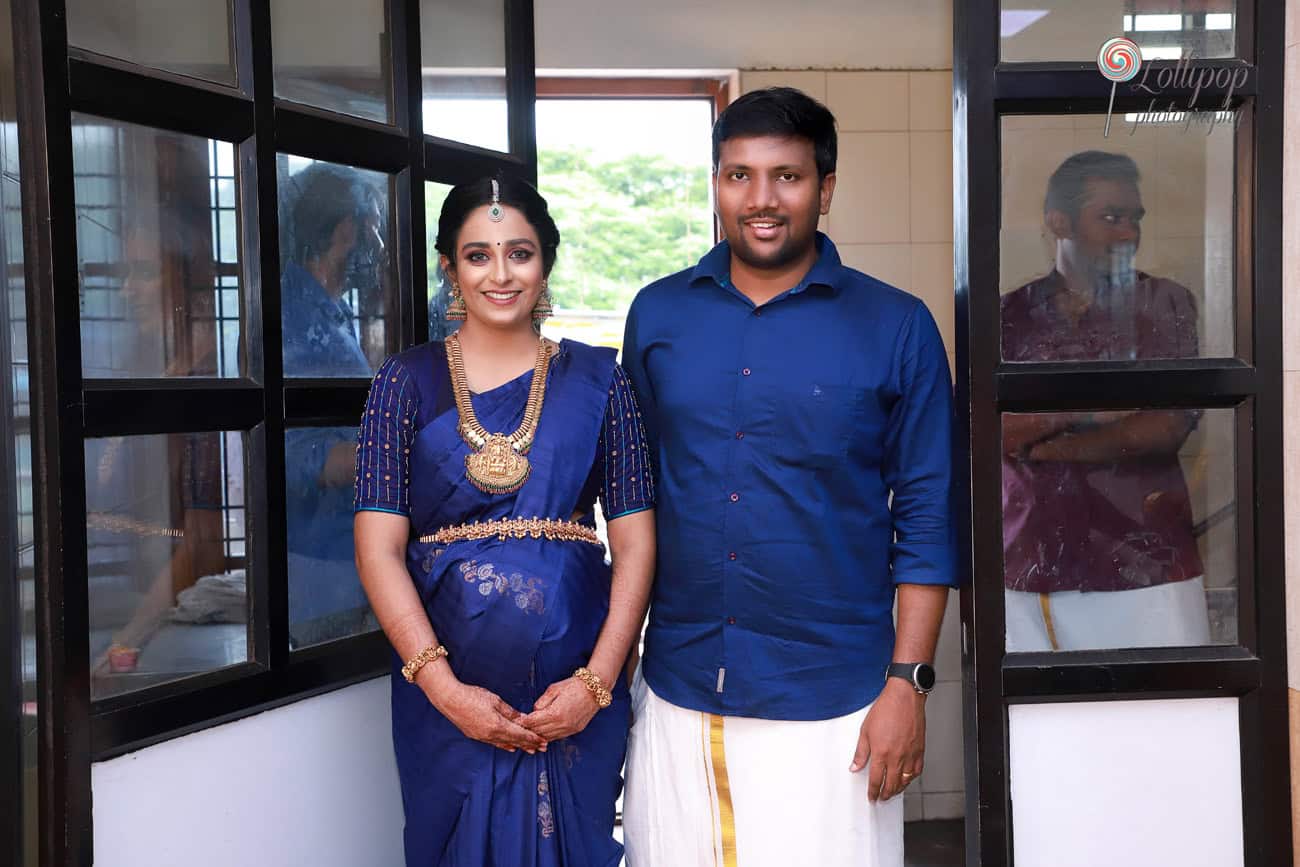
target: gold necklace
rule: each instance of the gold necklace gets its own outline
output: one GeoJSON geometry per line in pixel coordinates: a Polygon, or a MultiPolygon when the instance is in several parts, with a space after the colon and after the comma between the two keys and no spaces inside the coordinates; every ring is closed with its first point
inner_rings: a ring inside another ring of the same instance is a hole
{"type": "Polygon", "coordinates": [[[489,433],[478,420],[472,406],[458,333],[454,333],[446,339],[445,346],[459,418],[458,432],[472,451],[465,458],[467,479],[478,489],[489,494],[509,494],[518,491],[529,477],[531,466],[526,456],[533,443],[546,390],[547,370],[553,351],[552,344],[543,338],[540,342],[523,419],[513,434],[489,433]]]}

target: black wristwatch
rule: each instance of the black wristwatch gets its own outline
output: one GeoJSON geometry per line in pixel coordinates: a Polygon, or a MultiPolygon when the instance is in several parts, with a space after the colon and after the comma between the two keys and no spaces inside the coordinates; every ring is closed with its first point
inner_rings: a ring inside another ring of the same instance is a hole
{"type": "Polygon", "coordinates": [[[936,672],[931,664],[923,662],[916,663],[891,663],[886,671],[889,677],[897,677],[907,681],[918,694],[926,695],[932,691],[936,682],[936,672]]]}

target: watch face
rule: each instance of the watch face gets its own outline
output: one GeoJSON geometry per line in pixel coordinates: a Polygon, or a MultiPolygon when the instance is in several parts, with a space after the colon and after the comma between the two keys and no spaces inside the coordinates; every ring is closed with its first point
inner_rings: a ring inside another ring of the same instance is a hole
{"type": "Polygon", "coordinates": [[[921,689],[928,692],[935,686],[936,680],[936,676],[935,669],[929,664],[922,663],[917,665],[914,671],[914,677],[916,685],[921,689]]]}

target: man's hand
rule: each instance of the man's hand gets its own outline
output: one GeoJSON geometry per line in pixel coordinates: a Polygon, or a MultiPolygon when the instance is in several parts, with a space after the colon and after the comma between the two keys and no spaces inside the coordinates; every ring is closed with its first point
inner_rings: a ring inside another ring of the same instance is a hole
{"type": "Polygon", "coordinates": [[[919,694],[902,679],[887,678],[886,685],[876,700],[862,725],[850,771],[856,773],[869,765],[868,796],[871,801],[886,800],[900,794],[923,770],[925,743],[925,696],[919,694]]]}

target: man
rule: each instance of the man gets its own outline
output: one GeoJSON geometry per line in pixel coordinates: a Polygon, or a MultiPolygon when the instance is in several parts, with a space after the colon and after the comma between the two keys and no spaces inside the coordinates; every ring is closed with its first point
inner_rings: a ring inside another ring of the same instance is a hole
{"type": "MultiPolygon", "coordinates": [[[[287,377],[346,377],[370,379],[374,370],[358,339],[353,312],[345,296],[351,290],[377,288],[384,254],[380,198],[355,170],[317,162],[288,179],[292,197],[285,205],[282,318],[284,372],[287,377]]],[[[299,647],[355,634],[376,626],[355,571],[351,532],[356,443],[355,429],[297,428],[286,431],[286,458],[290,632],[293,645],[299,647]]]]}
{"type": "MultiPolygon", "coordinates": [[[[1195,539],[1189,495],[1177,453],[1198,422],[1198,412],[1176,410],[1006,415],[1003,420],[1003,516],[1007,642],[1008,651],[1060,650],[1206,644],[1210,636],[1202,566],[1195,539]]],[[[1003,358],[1010,362],[1197,357],[1196,303],[1185,287],[1134,269],[1144,213],[1136,164],[1125,155],[1088,150],[1067,158],[1050,178],[1044,208],[1046,224],[1055,240],[1055,267],[1049,274],[1004,296],[1001,309],[1003,358]]]]}
{"type": "Polygon", "coordinates": [[[641,401],[663,498],[658,520],[659,562],[630,746],[625,814],[629,864],[635,867],[715,865],[902,865],[902,791],[923,769],[925,692],[933,685],[933,655],[949,586],[954,583],[954,544],[950,513],[951,387],[946,355],[933,319],[920,300],[842,265],[831,240],[817,231],[818,218],[829,211],[835,183],[836,132],[832,113],[797,89],[777,88],[746,94],[720,114],[713,131],[715,205],[725,239],[693,268],[663,279],[641,291],[629,312],[623,360],[641,401]]]}

